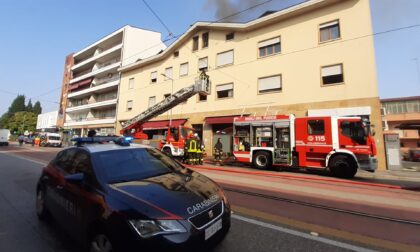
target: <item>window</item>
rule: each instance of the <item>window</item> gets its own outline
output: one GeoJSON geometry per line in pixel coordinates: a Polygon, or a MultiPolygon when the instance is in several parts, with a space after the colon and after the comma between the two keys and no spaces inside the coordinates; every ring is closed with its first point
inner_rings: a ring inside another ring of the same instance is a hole
{"type": "Polygon", "coordinates": [[[259,52],[259,57],[263,57],[279,53],[281,52],[281,46],[280,37],[276,37],[278,38],[274,38],[267,40],[263,41],[258,44],[259,52]]]}
{"type": "Polygon", "coordinates": [[[151,96],[153,97],[149,97],[148,106],[149,108],[155,105],[156,103],[156,96],[151,96]]]}
{"type": "Polygon", "coordinates": [[[344,81],[343,72],[343,68],[342,64],[339,64],[335,65],[322,67],[321,71],[322,79],[322,84],[325,85],[341,83],[345,82],[344,81]]]}
{"type": "Polygon", "coordinates": [[[200,58],[198,62],[198,67],[199,71],[204,71],[202,70],[207,71],[208,69],[208,58],[206,57],[204,58],[200,58]]]}
{"type": "Polygon", "coordinates": [[[233,40],[234,38],[234,32],[233,32],[226,34],[226,41],[233,40]]]}
{"type": "Polygon", "coordinates": [[[198,94],[198,101],[201,101],[199,102],[203,101],[207,101],[207,95],[198,94]]]}
{"type": "Polygon", "coordinates": [[[153,71],[155,72],[151,72],[151,83],[156,83],[157,81],[157,71],[153,71]]]}
{"type": "Polygon", "coordinates": [[[234,52],[233,50],[229,50],[231,51],[224,52],[217,54],[216,61],[216,66],[219,67],[229,65],[234,63],[234,52]]]}
{"type": "Polygon", "coordinates": [[[203,42],[202,47],[203,48],[207,48],[209,45],[209,34],[210,33],[206,32],[202,34],[202,44],[203,42]]]}
{"type": "Polygon", "coordinates": [[[75,153],[76,155],[77,148],[72,148],[63,151],[58,154],[56,159],[55,161],[55,165],[57,166],[66,173],[68,174],[72,174],[75,172],[73,168],[73,160],[75,153]]]}
{"type": "Polygon", "coordinates": [[[198,36],[194,36],[193,39],[193,51],[197,51],[199,47],[199,38],[198,36]]]}
{"type": "Polygon", "coordinates": [[[171,95],[169,92],[168,94],[164,94],[164,99],[165,99],[171,95]]]}
{"type": "Polygon", "coordinates": [[[181,76],[185,76],[188,75],[189,66],[188,62],[181,64],[180,67],[180,71],[179,75],[181,76]]]}
{"type": "Polygon", "coordinates": [[[169,80],[173,78],[173,68],[171,67],[169,67],[165,69],[165,80],[169,80]]]}
{"type": "Polygon", "coordinates": [[[131,111],[133,106],[133,101],[132,100],[128,100],[127,102],[126,109],[127,111],[131,111]]]}
{"type": "Polygon", "coordinates": [[[175,51],[173,55],[174,57],[178,57],[179,55],[179,51],[175,51]]]}
{"type": "Polygon", "coordinates": [[[320,32],[320,42],[324,42],[340,38],[340,33],[339,22],[338,20],[330,22],[326,23],[325,23],[319,26],[320,32]]]}
{"type": "Polygon", "coordinates": [[[324,135],[325,130],[324,129],[324,120],[308,120],[308,134],[311,135],[324,135]]]}
{"type": "Polygon", "coordinates": [[[233,83],[228,83],[230,84],[225,84],[216,86],[217,98],[219,99],[224,98],[228,98],[233,97],[233,83]]]}
{"type": "Polygon", "coordinates": [[[277,76],[266,77],[260,78],[258,80],[258,93],[267,93],[272,92],[281,91],[282,87],[281,79],[281,75],[277,75],[277,76]]]}
{"type": "Polygon", "coordinates": [[[350,138],[357,143],[361,145],[365,145],[366,143],[366,139],[364,127],[363,128],[362,122],[356,122],[342,121],[340,125],[341,130],[341,134],[350,138]]]}
{"type": "Polygon", "coordinates": [[[134,89],[135,81],[135,79],[134,78],[130,78],[129,80],[129,84],[128,89],[134,89]]]}

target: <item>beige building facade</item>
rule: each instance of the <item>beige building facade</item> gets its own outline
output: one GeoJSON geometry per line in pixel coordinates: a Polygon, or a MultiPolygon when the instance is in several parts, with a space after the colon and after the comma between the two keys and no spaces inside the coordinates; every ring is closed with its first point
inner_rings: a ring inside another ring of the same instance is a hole
{"type": "MultiPolygon", "coordinates": [[[[179,39],[160,54],[130,64],[121,68],[121,82],[117,112],[117,130],[121,129],[121,123],[133,117],[171,93],[172,87],[174,91],[193,84],[200,73],[200,69],[205,69],[212,83],[211,94],[206,97],[198,96],[194,97],[172,109],[173,119],[187,119],[186,124],[201,130],[206,147],[214,146],[214,137],[224,131],[228,134],[234,115],[255,115],[294,114],[298,116],[307,116],[310,110],[353,109],[364,108],[375,127],[378,150],[379,169],[385,169],[380,107],[377,86],[376,69],[369,0],[311,0],[300,4],[246,23],[196,23],[179,39]]],[[[169,113],[165,113],[154,120],[169,120],[169,113]]],[[[207,152],[211,152],[211,148],[207,148],[207,152]]]]}

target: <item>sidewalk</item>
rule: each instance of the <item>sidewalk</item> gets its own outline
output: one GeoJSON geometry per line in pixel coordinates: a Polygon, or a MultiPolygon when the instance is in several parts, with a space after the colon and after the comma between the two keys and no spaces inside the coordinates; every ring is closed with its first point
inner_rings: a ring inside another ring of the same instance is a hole
{"type": "MultiPolygon", "coordinates": [[[[420,189],[420,163],[417,163],[415,169],[409,169],[402,167],[402,169],[398,171],[396,170],[378,170],[373,173],[368,172],[360,170],[356,175],[354,179],[357,180],[361,179],[378,180],[388,180],[392,182],[398,181],[419,182],[418,186],[420,189]]],[[[223,168],[229,168],[243,170],[247,170],[262,171],[252,168],[250,165],[238,162],[235,161],[233,157],[224,160],[223,168]]],[[[297,174],[321,174],[324,176],[330,176],[323,172],[307,170],[303,168],[295,169],[291,168],[289,169],[285,169],[285,171],[290,172],[297,174]]],[[[220,167],[214,161],[213,157],[206,157],[204,160],[205,164],[211,166],[220,167]]]]}

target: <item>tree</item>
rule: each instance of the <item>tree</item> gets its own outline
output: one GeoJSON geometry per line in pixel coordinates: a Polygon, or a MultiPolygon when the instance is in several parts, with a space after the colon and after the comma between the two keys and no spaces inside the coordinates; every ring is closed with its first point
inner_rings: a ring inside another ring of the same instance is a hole
{"type": "Polygon", "coordinates": [[[10,129],[11,132],[16,132],[19,134],[23,134],[26,130],[30,132],[34,132],[36,128],[37,119],[37,115],[33,114],[35,113],[24,111],[20,111],[22,112],[17,112],[12,116],[9,119],[7,123],[6,128],[10,129]]]}
{"type": "Polygon", "coordinates": [[[42,113],[42,109],[41,105],[39,101],[38,101],[34,104],[33,109],[33,113],[36,115],[38,115],[42,113]]]}
{"type": "Polygon", "coordinates": [[[23,95],[18,95],[14,100],[9,108],[7,113],[8,113],[9,116],[13,116],[13,114],[17,112],[26,111],[25,98],[25,96],[23,95]]]}
{"type": "Polygon", "coordinates": [[[29,112],[33,112],[33,107],[31,99],[30,98],[26,107],[26,111],[29,112]]]}

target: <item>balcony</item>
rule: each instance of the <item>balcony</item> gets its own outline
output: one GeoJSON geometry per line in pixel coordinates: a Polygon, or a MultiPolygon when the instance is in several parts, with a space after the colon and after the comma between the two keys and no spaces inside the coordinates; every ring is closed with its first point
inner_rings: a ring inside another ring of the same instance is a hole
{"type": "Polygon", "coordinates": [[[106,63],[104,63],[104,66],[91,72],[84,74],[75,78],[70,81],[70,84],[74,83],[87,78],[97,75],[106,75],[107,73],[111,73],[116,72],[118,68],[120,65],[120,61],[119,61],[109,65],[106,65],[106,63]]]}
{"type": "Polygon", "coordinates": [[[66,122],[64,124],[65,127],[79,126],[83,126],[97,124],[114,124],[116,121],[116,117],[106,117],[104,118],[85,118],[73,120],[66,120],[66,122]]]}
{"type": "Polygon", "coordinates": [[[74,92],[68,94],[68,98],[78,98],[88,96],[94,93],[104,93],[111,90],[115,89],[118,85],[120,81],[118,76],[117,78],[113,78],[109,80],[106,82],[100,82],[94,85],[93,85],[89,88],[74,92]]]}
{"type": "Polygon", "coordinates": [[[122,48],[122,44],[119,44],[105,50],[95,55],[93,55],[93,57],[86,59],[74,65],[71,69],[71,70],[75,70],[89,63],[93,63],[93,62],[102,58],[109,54],[116,52],[122,48]]]}
{"type": "Polygon", "coordinates": [[[66,112],[70,112],[83,111],[89,110],[93,108],[102,108],[111,107],[115,105],[116,105],[117,101],[116,97],[115,99],[105,100],[106,101],[92,102],[82,102],[82,104],[80,106],[79,104],[76,106],[69,106],[66,110],[66,112]]]}

